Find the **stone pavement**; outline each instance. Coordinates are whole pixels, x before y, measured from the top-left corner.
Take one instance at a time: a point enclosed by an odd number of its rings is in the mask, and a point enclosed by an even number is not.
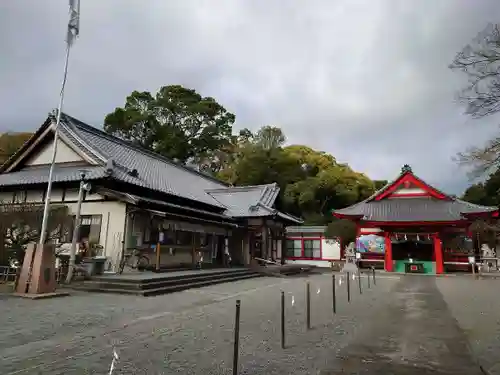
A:
[[[339,374],[402,375],[449,374],[478,375],[482,374],[478,364],[472,357],[465,334],[454,319],[436,286],[436,277],[409,276],[404,276],[393,291],[393,297],[385,309],[377,311],[372,318],[374,324],[359,333],[353,342],[337,354],[338,360],[332,369],[322,372],[322,374]]]
[[[466,337],[447,307],[433,277],[396,276],[386,275],[379,277],[376,285],[368,289],[366,277],[362,279],[363,294],[359,295],[357,282],[351,282],[352,302],[347,304],[345,282],[336,288],[338,312],[334,317],[331,307],[331,275],[326,274],[300,278],[261,278],[219,285],[152,298],[77,293],[73,297],[35,302],[9,298],[1,301],[0,328],[0,371],[1,375],[26,374],[104,374],[109,371],[113,346],[120,355],[115,374],[231,374],[233,342],[234,308],[236,299],[241,299],[241,319],[240,374],[431,374],[481,374],[467,349]],[[280,349],[280,290],[286,291],[287,348]],[[305,322],[305,282],[310,281],[313,330],[307,330]],[[451,277],[447,286],[454,291]]]

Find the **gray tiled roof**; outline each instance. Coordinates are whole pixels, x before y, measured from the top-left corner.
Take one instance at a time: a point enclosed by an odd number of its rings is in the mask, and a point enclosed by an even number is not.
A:
[[[161,156],[101,131],[63,113],[61,114],[60,133],[99,165],[85,168],[89,171],[88,179],[95,179],[107,177],[161,192],[205,203],[216,207],[227,209],[223,214],[229,217],[266,216],[278,215],[288,220],[300,222],[298,218],[280,212],[272,208],[279,192],[279,187],[275,184],[239,187],[230,187],[221,181],[181,165]],[[41,167],[6,173],[0,173],[0,186],[10,186],[43,183],[48,182],[48,167]],[[54,182],[79,181],[81,167],[56,167],[54,174]],[[2,167],[4,171],[7,164],[20,155],[18,153]],[[44,123],[44,127],[50,125],[50,119]],[[40,136],[42,128],[33,137]],[[137,174],[131,173],[135,170]]]
[[[36,184],[48,182],[49,168],[47,167],[28,169],[10,173],[0,174],[0,186],[10,186]],[[85,168],[86,172],[86,178],[90,180],[102,178],[106,176],[106,168],[101,166],[87,167],[58,167],[54,167],[53,182],[76,181],[80,180],[80,171]]]
[[[280,190],[279,186],[275,183],[274,184],[234,187],[230,187],[222,189],[207,190],[207,193],[227,208],[225,214],[232,217],[263,217],[276,215],[292,222],[301,223],[301,219],[279,211],[273,208],[275,202]]]
[[[170,194],[171,194],[221,207],[219,203],[206,194],[205,190],[227,187],[225,183],[180,165],[159,155],[134,145],[83,123],[67,115],[61,115],[61,128],[64,133],[75,138],[75,134],[87,149],[91,149],[93,154],[101,155],[105,160],[112,160],[117,168],[113,172],[113,177],[129,183]],[[135,169],[138,173],[138,177],[134,177],[127,173]]]
[[[226,213],[230,216],[236,217],[247,216],[268,216],[270,212],[264,208],[267,207],[272,207],[279,193],[279,186],[275,183],[273,184],[252,186],[232,187],[208,190],[206,192],[227,209]]]
[[[401,198],[385,199],[378,201],[370,201],[366,200],[355,205],[335,211],[336,214],[352,216],[361,216],[363,220],[371,221],[392,222],[427,221],[454,221],[463,219],[463,214],[479,213],[496,211],[498,207],[489,207],[477,205],[457,199],[452,198],[444,200],[428,197],[412,197],[410,198]]]

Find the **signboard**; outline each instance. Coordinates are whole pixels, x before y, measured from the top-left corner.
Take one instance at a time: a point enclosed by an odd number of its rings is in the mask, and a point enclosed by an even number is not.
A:
[[[356,251],[360,253],[385,253],[385,239],[384,237],[372,234],[367,235],[363,235],[359,236],[356,240]]]
[[[469,256],[468,258],[469,264],[475,264],[475,256]]]

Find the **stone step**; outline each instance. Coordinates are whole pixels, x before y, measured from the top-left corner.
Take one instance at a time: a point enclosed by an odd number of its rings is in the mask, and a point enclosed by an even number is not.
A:
[[[250,270],[242,269],[243,270],[228,271],[224,272],[192,274],[188,275],[182,275],[182,277],[169,277],[148,279],[147,282],[129,282],[125,279],[105,279],[103,278],[84,282],[83,285],[94,288],[116,289],[137,290],[146,290],[162,288],[170,286],[180,285],[188,283],[198,282],[216,279],[225,279],[238,276],[244,276],[250,274],[254,274],[256,273]]]
[[[231,275],[230,277],[205,279],[201,280],[195,278],[180,284],[170,285],[160,287],[152,289],[126,289],[115,287],[102,287],[91,284],[81,285],[76,285],[71,288],[81,291],[107,293],[145,296],[153,296],[172,293],[193,288],[197,288],[229,282],[243,280],[252,278],[261,277],[262,275],[252,272],[248,272],[243,274]]]
[[[217,271],[203,272],[206,270],[200,270],[196,271],[192,269],[188,270],[194,272],[184,273],[176,271],[171,271],[163,276],[156,276],[154,277],[148,276],[148,272],[142,272],[139,277],[128,277],[125,275],[116,275],[111,277],[107,276],[94,276],[91,281],[100,282],[110,282],[126,284],[147,284],[170,280],[178,280],[189,279],[194,277],[211,276],[217,276],[247,272],[252,271],[247,268],[236,268],[232,269],[224,269]]]

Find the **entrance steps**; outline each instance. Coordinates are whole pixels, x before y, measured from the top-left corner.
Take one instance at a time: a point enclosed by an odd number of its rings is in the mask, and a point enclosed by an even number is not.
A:
[[[112,293],[142,296],[153,296],[171,293],[189,289],[196,288],[223,283],[248,279],[263,276],[259,273],[245,268],[237,268],[233,269],[174,271],[167,274],[157,274],[146,272],[142,272],[137,274],[121,275],[109,275],[94,277],[90,280],[77,284],[71,286],[72,289],[90,292]]]

